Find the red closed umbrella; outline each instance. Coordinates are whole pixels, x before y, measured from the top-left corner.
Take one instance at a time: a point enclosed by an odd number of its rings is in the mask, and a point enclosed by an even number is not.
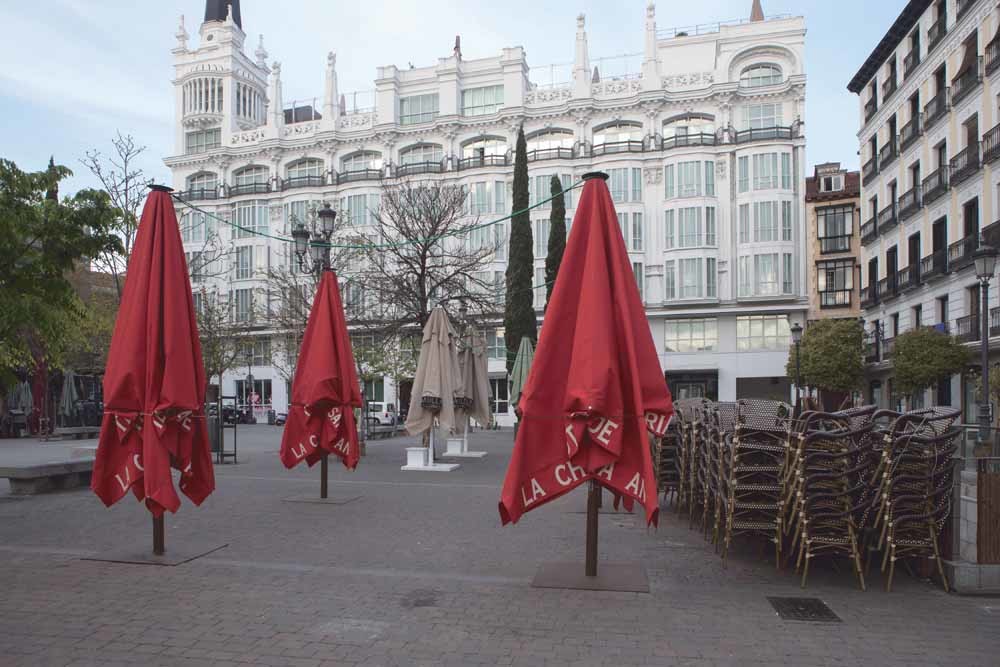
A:
[[[361,457],[353,408],[362,406],[361,396],[336,275],[333,271],[325,270],[322,275],[304,334],[292,387],[292,398],[281,444],[280,459],[288,469],[304,461],[310,466],[321,460],[324,465],[321,497],[326,499],[326,456],[332,454],[337,455],[348,469],[354,469]]]
[[[197,506],[216,488],[203,410],[206,382],[187,267],[169,187],[152,186],[138,228],[108,357],[104,380],[105,409],[92,478],[91,487],[107,506],[114,504],[131,489],[158,521],[161,553],[163,511],[176,512],[181,502],[172,484],[171,466],[181,471],[180,488]]]
[[[591,480],[608,489],[630,510],[636,500],[643,506],[648,524],[657,522],[658,503],[647,429],[662,435],[673,413],[672,401],[660,365],[634,275],[606,182],[607,174],[588,174],[546,315],[533,364],[518,405],[522,418],[499,504],[501,520],[505,524]],[[596,502],[593,519],[596,525]]]

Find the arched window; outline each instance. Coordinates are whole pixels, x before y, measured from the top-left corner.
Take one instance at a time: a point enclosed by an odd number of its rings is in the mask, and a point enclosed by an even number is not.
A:
[[[690,113],[669,118],[664,121],[662,135],[665,147],[697,145],[713,145],[715,141],[716,126],[714,117],[709,114]]]
[[[380,170],[383,165],[381,153],[373,151],[361,151],[346,156],[342,158],[342,173],[354,172],[370,170]]]
[[[593,151],[595,155],[614,152],[627,152],[631,150],[642,151],[643,128],[640,123],[620,121],[595,128],[593,142]]]
[[[311,177],[322,176],[323,172],[323,161],[315,158],[305,158],[292,163],[287,166],[287,179],[295,179],[303,177]]]
[[[437,144],[418,144],[407,148],[400,150],[400,164],[405,165],[433,162],[438,163],[443,159],[443,149],[441,145]]]
[[[782,83],[782,71],[779,66],[772,64],[755,64],[744,69],[741,74],[740,79],[740,87],[751,87],[764,86]]]
[[[527,152],[528,160],[533,160],[560,157],[571,158],[574,141],[574,133],[568,130],[558,129],[550,129],[535,133],[526,137]]]
[[[230,194],[235,195],[253,193],[263,193],[269,190],[268,184],[269,176],[268,168],[264,166],[248,166],[234,172],[234,179]]]
[[[188,196],[194,198],[216,198],[218,191],[218,181],[217,174],[209,172],[200,172],[187,178],[187,186]]]
[[[472,158],[494,156],[503,156],[507,153],[508,145],[506,139],[499,137],[488,136],[490,137],[480,137],[466,142],[462,147],[462,158]]]

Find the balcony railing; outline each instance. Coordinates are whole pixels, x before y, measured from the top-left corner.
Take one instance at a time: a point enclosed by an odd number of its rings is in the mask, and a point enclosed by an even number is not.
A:
[[[883,337],[881,347],[881,360],[884,361],[891,359],[894,353],[895,343],[895,337]]]
[[[876,155],[873,155],[872,158],[865,163],[862,168],[862,181],[867,184],[878,172],[878,159]]]
[[[921,188],[917,183],[914,187],[900,195],[898,205],[898,216],[901,221],[905,221],[922,207]]]
[[[691,133],[676,135],[662,139],[661,147],[664,149],[670,149],[680,147],[711,145],[716,145],[718,142],[717,136],[712,133]]]
[[[877,230],[880,234],[896,226],[898,221],[897,214],[897,207],[895,202],[892,203],[879,211],[877,221]]]
[[[987,44],[985,51],[985,58],[986,62],[985,71],[987,76],[992,75],[1000,66],[1000,40],[995,39]]]
[[[903,66],[904,79],[909,77],[921,62],[920,57],[919,47],[913,49],[904,57]]]
[[[981,230],[981,238],[984,243],[994,248],[1000,247],[1000,221],[995,221]]]
[[[867,335],[865,342],[865,363],[878,363],[879,341],[877,335]]]
[[[356,170],[340,172],[336,175],[336,183],[339,184],[370,180],[379,180],[382,176],[382,171],[377,169],[360,169]]]
[[[262,183],[250,183],[234,185],[229,188],[229,192],[230,196],[235,196],[249,194],[260,194],[270,192],[270,184],[266,182]]]
[[[882,94],[883,104],[885,104],[898,88],[897,79],[894,72],[893,75],[883,82],[882,89]]]
[[[876,218],[874,217],[862,224],[860,232],[861,242],[864,246],[870,243],[877,237],[877,227]]]
[[[928,53],[936,47],[943,39],[947,31],[947,16],[940,16],[930,27],[928,30]]]
[[[851,239],[851,234],[843,235],[821,237],[818,239],[820,244],[820,250],[821,254],[826,254],[850,251]]]
[[[643,140],[625,140],[627,141],[608,142],[597,144],[592,147],[592,155],[596,156],[600,155],[622,153],[637,153],[644,152],[645,146]]]
[[[197,188],[184,191],[177,194],[180,199],[188,201],[203,200],[214,200],[220,198],[219,191],[217,187],[213,188]]]
[[[777,139],[792,139],[796,136],[795,128],[791,126],[771,126],[773,127],[747,129],[736,132],[735,142],[738,144],[751,142],[760,140]]]
[[[948,266],[951,271],[956,271],[973,263],[973,255],[979,244],[979,233],[967,236],[962,239],[948,246]]]
[[[463,158],[458,161],[458,169],[461,170],[475,168],[497,166],[505,166],[509,165],[509,161],[506,155],[483,155]]]
[[[985,163],[991,163],[1000,157],[1000,125],[999,123],[983,135],[982,142],[982,161]]]
[[[874,95],[865,103],[864,107],[864,111],[865,121],[867,122],[877,111],[878,106],[876,97]]]
[[[956,0],[956,20],[961,19],[968,10],[975,4],[976,0]]]
[[[989,318],[990,316],[989,332],[990,336],[1000,336],[1000,307],[995,307],[990,310]]]
[[[956,324],[955,337],[962,341],[965,342],[979,341],[981,337],[981,329],[978,312],[964,317],[956,319]]]
[[[294,189],[302,187],[325,186],[325,177],[321,175],[307,175],[305,176],[293,177],[285,179],[282,183],[282,190]]]
[[[878,302],[878,291],[877,293],[878,285],[876,284],[870,284],[866,287],[861,288],[860,293],[860,306],[864,309],[876,305]]]
[[[850,307],[852,303],[852,290],[848,289],[841,290],[819,291],[820,304],[820,308],[833,308]]]
[[[575,156],[573,149],[568,147],[557,147],[553,148],[529,150],[526,155],[529,162],[553,159],[571,159]]]
[[[920,262],[914,262],[911,265],[897,271],[897,286],[899,291],[906,291],[920,285]]]
[[[946,248],[935,251],[930,255],[921,259],[920,268],[920,274],[923,281],[928,281],[948,274],[948,252]]]
[[[944,117],[948,109],[948,101],[950,92],[950,88],[944,88],[936,93],[927,103],[924,108],[924,131],[928,130],[939,120]]]
[[[895,272],[891,275],[878,281],[878,298],[880,302],[884,302],[893,298],[898,295],[897,282],[896,283],[897,278]]]
[[[396,176],[402,176],[427,173],[439,173],[443,172],[443,166],[441,162],[427,161],[419,162],[405,164],[401,164],[396,167]]]
[[[900,131],[900,150],[904,151],[918,139],[922,132],[922,114],[918,113],[907,123],[903,125]]]
[[[923,204],[927,205],[948,191],[950,186],[949,175],[949,168],[946,166],[942,166],[927,176],[922,182]]]
[[[879,167],[880,171],[885,169],[890,164],[898,157],[898,141],[897,137],[893,136],[889,140],[882,148],[879,153]]]
[[[952,158],[950,162],[950,174],[951,185],[955,186],[967,179],[976,173],[980,169],[979,152],[979,142],[974,142],[961,151]]]
[[[974,63],[952,82],[952,105],[956,105],[970,94],[982,83],[983,57],[979,56]]]

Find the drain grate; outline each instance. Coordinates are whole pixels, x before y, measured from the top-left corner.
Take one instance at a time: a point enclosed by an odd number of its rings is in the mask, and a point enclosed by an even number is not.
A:
[[[781,619],[786,620],[813,622],[841,622],[840,618],[821,600],[817,598],[767,597],[769,601]]]

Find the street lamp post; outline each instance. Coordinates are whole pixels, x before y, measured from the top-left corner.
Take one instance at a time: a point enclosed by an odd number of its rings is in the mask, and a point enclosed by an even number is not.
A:
[[[800,368],[801,364],[800,359],[800,346],[803,330],[802,326],[798,323],[795,323],[790,330],[795,349],[796,370],[795,385],[796,386],[795,417],[797,420],[801,412],[801,389]]]
[[[251,397],[253,389],[254,378],[252,374],[253,353],[252,346],[252,342],[245,352],[245,358],[248,368],[248,373],[246,379],[246,383],[244,395],[244,403],[247,416],[247,423],[250,423],[250,419],[252,415]]]
[[[322,272],[332,270],[330,252],[330,240],[333,234],[335,226],[336,212],[330,207],[329,203],[325,203],[323,207],[317,213],[320,224],[313,234],[300,222],[292,232],[295,253],[297,257],[300,271],[304,273],[319,276]],[[321,499],[328,499],[328,453],[322,449],[321,460],[321,474],[320,495]],[[309,257],[309,263],[305,262],[307,253]]]
[[[991,246],[983,244],[974,254],[976,273],[981,285],[981,307],[980,311],[981,329],[981,398],[979,406],[979,440],[981,445],[985,445],[990,442],[990,402],[989,379],[989,307],[988,294],[990,281],[995,271],[997,259],[997,250]]]

